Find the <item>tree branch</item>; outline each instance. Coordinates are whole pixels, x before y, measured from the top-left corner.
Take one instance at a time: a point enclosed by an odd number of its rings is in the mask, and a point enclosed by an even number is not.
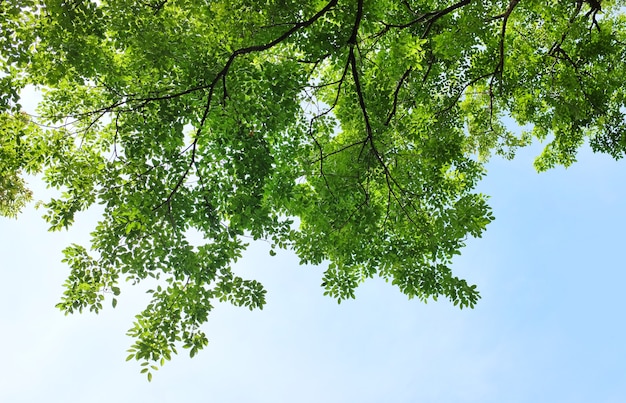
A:
[[[507,8],[503,13],[492,18],[493,19],[503,19],[502,23],[499,46],[499,60],[498,64],[496,68],[496,74],[499,74],[501,80],[503,75],[504,67],[504,61],[505,57],[504,53],[505,37],[507,27],[507,23],[510,16],[515,7],[517,6],[520,0],[511,0]]]
[[[398,100],[398,95],[401,88],[404,82],[408,77],[412,71],[412,67],[409,67],[405,72],[398,82],[395,89],[394,94],[394,99],[392,107],[392,109],[388,115],[388,116],[384,124],[386,126],[388,126],[393,117],[396,113]]]

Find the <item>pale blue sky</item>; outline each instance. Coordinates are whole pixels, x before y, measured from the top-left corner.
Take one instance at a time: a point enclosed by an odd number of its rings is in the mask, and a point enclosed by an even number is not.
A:
[[[21,402],[343,402],[568,402],[621,403],[626,401],[625,290],[626,164],[584,149],[579,162],[567,170],[560,168],[538,175],[531,167],[537,148],[522,151],[514,161],[493,160],[480,190],[490,195],[496,219],[482,239],[471,241],[454,264],[455,273],[477,284],[483,295],[475,310],[460,310],[445,300],[424,304],[415,300],[408,301],[396,288],[377,279],[364,284],[357,292],[357,299],[338,305],[320,289],[322,267],[301,267],[289,251],[270,258],[267,243],[254,244],[237,266],[238,272],[260,279],[268,290],[268,306],[261,312],[219,305],[205,328],[210,345],[192,360],[183,351],[147,382],[135,361],[124,362],[131,340],[124,335],[146,298],[139,289],[125,288],[117,309],[106,309],[99,315],[85,314],[66,317],[55,308],[68,270],[61,262],[61,250],[72,241],[85,244],[97,214],[83,214],[70,232],[48,233],[39,212],[29,207],[18,220],[0,219],[0,324],[3,353],[0,362],[0,402]],[[33,182],[37,198],[45,198],[45,191]]]

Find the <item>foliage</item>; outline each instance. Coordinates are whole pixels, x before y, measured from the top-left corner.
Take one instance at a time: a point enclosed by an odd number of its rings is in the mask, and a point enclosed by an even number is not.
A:
[[[192,356],[208,342],[201,328],[215,303],[226,302],[252,309],[264,307],[266,293],[259,282],[238,277],[230,268],[246,249],[245,237],[270,239],[273,248],[292,249],[305,264],[328,264],[322,283],[326,294],[340,301],[354,297],[356,286],[375,275],[390,281],[411,299],[447,298],[460,307],[473,307],[479,297],[476,287],[453,275],[449,265],[469,237],[479,237],[493,218],[485,196],[474,191],[484,172],[484,163],[493,152],[512,158],[516,149],[535,139],[549,141],[536,163],[538,170],[574,163],[577,151],[587,139],[595,150],[620,158],[626,153],[626,135],[624,122],[626,35],[623,1],[454,1],[318,0],[303,1],[109,0],[6,0],[0,4],[1,125],[0,214],[13,216],[30,196],[19,174],[42,172],[48,185],[62,190],[62,196],[45,203],[51,231],[72,226],[75,214],[99,203],[105,212],[92,235],[90,248],[74,244],[65,250],[65,261],[71,269],[59,308],[68,313],[88,309],[98,313],[107,294],[120,295],[119,278],[138,283],[149,277],[159,280],[150,302],[128,333],[135,338],[129,359],[141,360],[150,378],[150,363],[168,361],[178,346],[189,348]],[[21,113],[18,92],[28,84],[45,92],[36,117]],[[195,246],[188,238],[192,230],[201,233],[206,242]],[[511,120],[529,129],[518,135],[509,130]]]
[[[0,215],[15,218],[22,207],[32,199],[32,192],[27,188],[24,180],[21,175],[22,171],[31,172],[36,172],[40,164],[35,156],[35,151],[29,143],[34,138],[40,133],[39,127],[31,122],[29,117],[25,113],[11,114],[6,112],[0,114]]]

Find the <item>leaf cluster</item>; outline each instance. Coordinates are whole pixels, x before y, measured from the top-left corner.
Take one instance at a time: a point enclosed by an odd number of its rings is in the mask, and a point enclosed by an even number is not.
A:
[[[485,196],[474,190],[485,173],[484,164],[495,153],[512,159],[516,150],[535,139],[549,142],[535,163],[539,170],[572,163],[580,146],[588,141],[594,149],[619,158],[625,154],[626,22],[620,1],[404,1],[368,0],[256,1],[6,0],[0,6],[0,116],[0,213],[13,217],[30,196],[19,174],[42,172],[49,186],[61,189],[61,196],[45,203],[51,231],[72,226],[76,213],[99,203],[104,211],[88,247],[73,245],[64,250],[70,272],[59,308],[68,313],[85,309],[98,312],[107,296],[121,294],[120,278],[136,284],[152,278],[159,285],[147,291],[153,298],[128,332],[135,339],[128,358],[140,360],[148,376],[182,346],[193,356],[209,342],[201,328],[216,303],[227,302],[252,309],[264,307],[265,291],[257,280],[238,277],[231,267],[245,250],[247,238],[268,240],[276,248],[292,249],[304,264],[327,265],[322,281],[323,292],[339,302],[354,297],[359,283],[380,276],[411,298],[423,300],[446,298],[462,308],[474,306],[479,298],[477,287],[454,275],[450,266],[470,236],[479,238],[493,217]],[[45,95],[34,117],[20,113],[19,92],[26,85],[37,86]],[[511,119],[528,129],[520,134],[509,130]],[[191,241],[197,233],[204,241]]]

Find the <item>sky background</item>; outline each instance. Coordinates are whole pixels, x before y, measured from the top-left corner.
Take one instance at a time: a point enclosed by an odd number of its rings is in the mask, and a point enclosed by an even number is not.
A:
[[[493,160],[479,189],[488,195],[496,217],[482,239],[471,240],[452,266],[455,274],[477,284],[483,296],[474,310],[460,310],[446,300],[426,303],[408,299],[392,285],[376,278],[357,289],[357,299],[336,304],[320,288],[323,267],[300,266],[292,252],[282,251],[271,258],[268,243],[254,243],[236,266],[237,273],[260,280],[268,290],[266,309],[256,312],[220,304],[204,328],[211,342],[192,360],[183,349],[148,382],[136,361],[124,362],[131,339],[124,334],[147,300],[142,288],[125,284],[116,310],[109,307],[99,314],[64,316],[56,307],[68,269],[61,261],[61,249],[75,241],[86,246],[98,212],[83,213],[69,232],[48,233],[41,211],[29,206],[17,220],[0,218],[0,402],[328,402],[569,402],[622,403],[626,401],[625,245],[626,211],[626,162],[582,150],[577,164],[537,175],[531,164],[540,148],[532,147],[519,153],[514,161]],[[47,192],[37,181],[30,181],[37,199],[46,199]]]

